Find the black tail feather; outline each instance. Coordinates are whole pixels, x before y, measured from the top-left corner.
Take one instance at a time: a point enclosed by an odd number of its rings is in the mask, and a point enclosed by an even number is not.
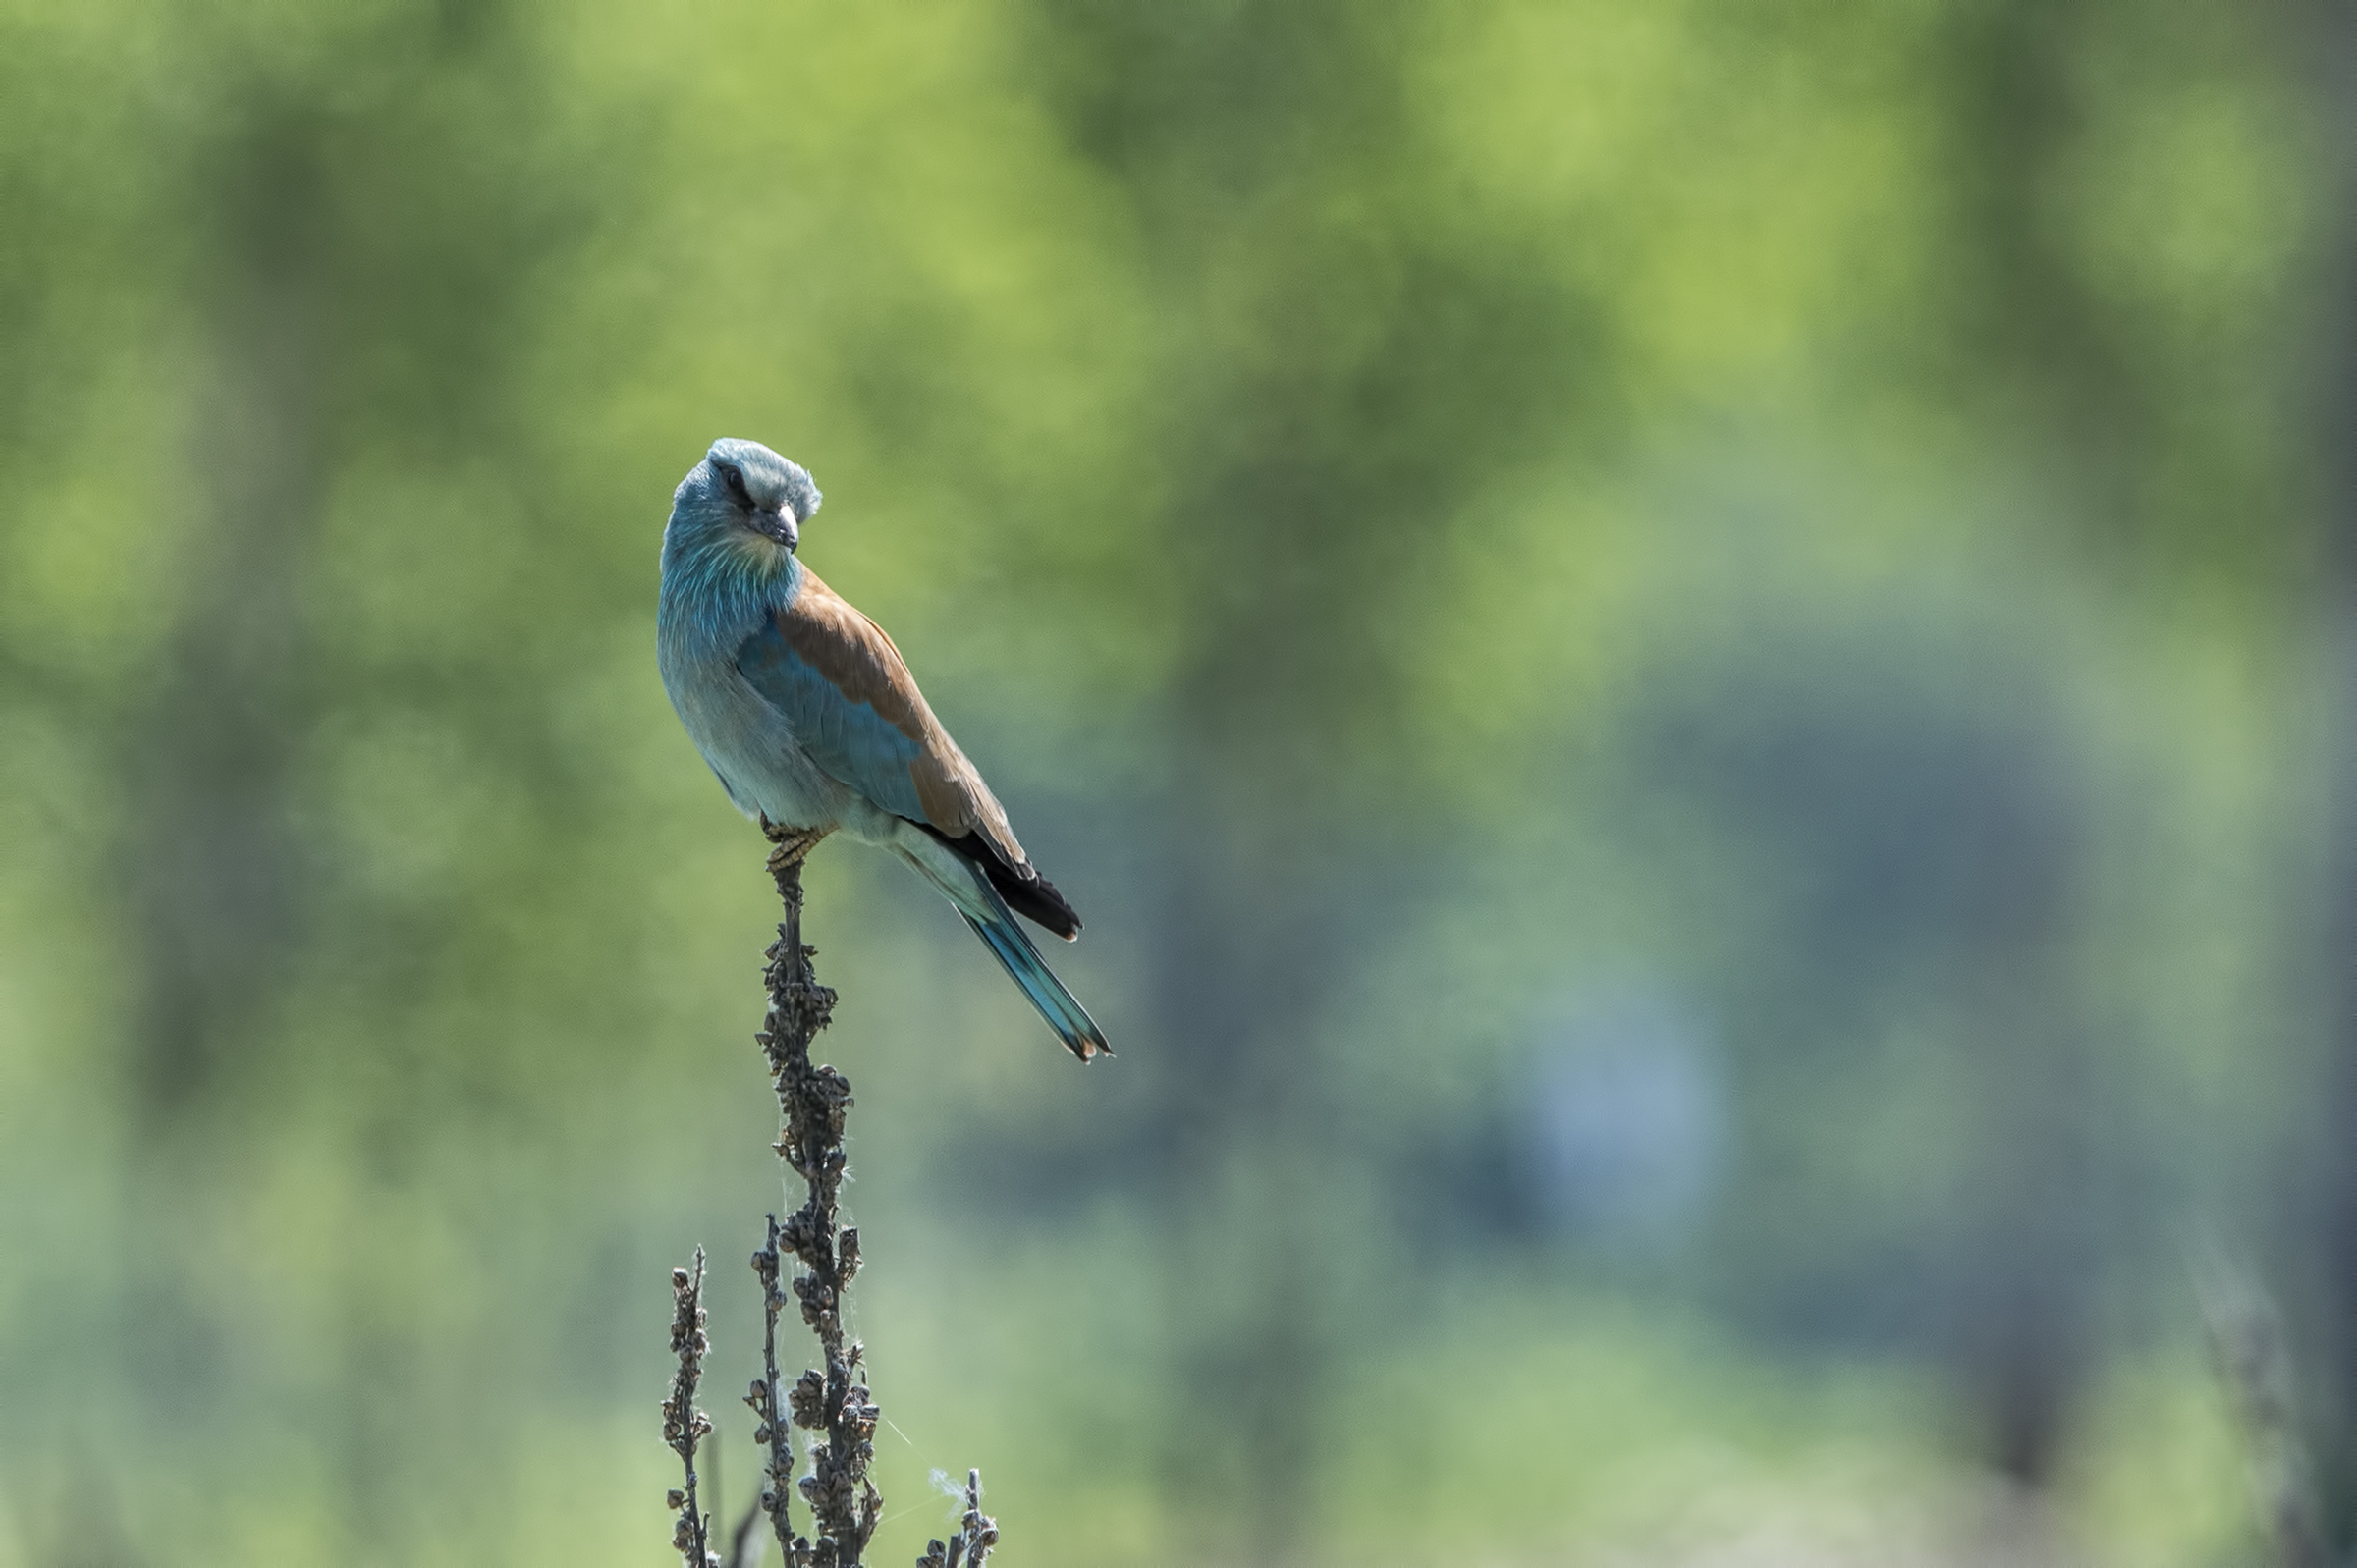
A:
[[[1008,866],[977,833],[954,838],[927,825],[919,824],[933,837],[982,871],[996,892],[1014,911],[1068,942],[1076,938],[1082,927],[1076,913],[1053,884],[1035,871],[1022,872]]]

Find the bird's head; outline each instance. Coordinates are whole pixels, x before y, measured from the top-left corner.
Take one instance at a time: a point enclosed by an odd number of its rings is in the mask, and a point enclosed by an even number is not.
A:
[[[674,504],[683,509],[689,507],[715,522],[743,529],[793,553],[798,546],[799,528],[820,507],[822,495],[805,469],[755,441],[724,437],[713,444],[703,461],[684,480]]]

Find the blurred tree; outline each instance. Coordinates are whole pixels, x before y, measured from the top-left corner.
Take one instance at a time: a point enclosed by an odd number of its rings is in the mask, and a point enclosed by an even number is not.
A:
[[[2320,292],[2323,326],[2314,362],[2318,416],[2310,431],[2322,468],[2320,605],[2326,660],[2324,763],[2329,790],[2320,954],[2327,1053],[2311,1147],[2298,1173],[2291,1273],[2314,1282],[2316,1302],[2307,1342],[2290,1352],[2296,1364],[2306,1352],[2321,1359],[2320,1377],[2301,1379],[2315,1435],[2327,1539],[2343,1554],[2357,1549],[2357,6],[2328,3],[2298,9],[2314,61],[2309,86],[2319,97],[2325,144],[2320,160],[2330,183]]]
[[[1927,610],[1900,624],[1794,629],[1749,642],[1741,665],[1706,670],[1686,700],[1640,709],[1635,788],[1648,798],[1693,800],[1710,853],[1750,860],[1742,947],[1757,954],[1711,987],[1743,1048],[1744,1173],[1725,1201],[1706,1264],[1728,1312],[1800,1343],[1899,1344],[1948,1364],[1970,1395],[1986,1458],[2025,1485],[2050,1481],[2068,1435],[2062,1428],[2086,1368],[2095,1300],[2110,1254],[2106,1183],[2125,1151],[2096,1133],[2110,1087],[2079,1003],[2073,931],[2085,908],[2086,836],[2073,804],[2085,797],[2061,725],[1993,635],[1947,628],[1926,647]],[[1859,1172],[1853,1150],[1825,1129],[1877,1114],[1913,1123],[1904,1158]],[[1925,1072],[1924,1040],[1952,1065]]]
[[[1428,621],[1452,500],[1544,449],[1595,368],[1579,365],[1579,301],[1544,284],[1529,258],[1479,243],[1453,223],[1451,172],[1424,158],[1409,81],[1424,34],[1453,23],[1447,7],[1250,4],[1206,12],[1094,3],[1042,9],[1061,111],[1078,147],[1113,173],[1138,210],[1163,305],[1176,316],[1163,446],[1173,476],[1160,515],[1167,588],[1183,606],[1183,649],[1164,699],[1162,786],[1141,806],[1162,846],[1157,1045],[1150,1049],[1168,1318],[1178,1328],[1176,1424],[1167,1437],[1169,1498],[1190,1539],[1240,1520],[1251,1561],[1289,1559],[1307,1523],[1337,1327],[1327,1222],[1352,1153],[1336,1136],[1349,1058],[1326,1022],[1357,969],[1356,940],[1426,872],[1434,808],[1402,696]]]
[[[128,851],[142,883],[146,1005],[136,1075],[148,1112],[166,1118],[208,1086],[220,1055],[258,1036],[269,992],[282,982],[306,879],[293,837],[291,775],[309,699],[301,676],[316,662],[303,634],[300,594],[328,482],[327,416],[333,309],[328,200],[317,124],[262,86],[213,161],[192,172],[222,233],[210,306],[209,371],[191,444],[202,487],[179,545],[188,564],[177,623],[160,665],[154,701],[126,756],[140,838]]]

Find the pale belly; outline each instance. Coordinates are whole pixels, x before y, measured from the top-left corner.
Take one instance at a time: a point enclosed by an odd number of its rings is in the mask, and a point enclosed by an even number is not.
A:
[[[874,806],[866,797],[820,770],[794,738],[788,722],[731,668],[703,677],[675,678],[675,671],[664,670],[665,684],[685,728],[738,808],[748,817],[765,817],[770,823],[789,829],[846,833],[878,843],[892,839],[898,819]]]

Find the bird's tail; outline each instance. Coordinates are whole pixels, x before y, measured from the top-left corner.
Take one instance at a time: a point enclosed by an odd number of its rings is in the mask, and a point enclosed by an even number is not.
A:
[[[950,900],[1067,1047],[1083,1062],[1112,1054],[1101,1030],[1080,1003],[1050,969],[997,890],[960,860],[952,867],[935,866],[922,857],[908,857]]]
[[[960,909],[961,916],[996,956],[1064,1044],[1085,1062],[1099,1055],[1112,1055],[1103,1034],[1080,1003],[1051,970],[995,891],[988,890],[988,902],[997,908],[979,916]]]

